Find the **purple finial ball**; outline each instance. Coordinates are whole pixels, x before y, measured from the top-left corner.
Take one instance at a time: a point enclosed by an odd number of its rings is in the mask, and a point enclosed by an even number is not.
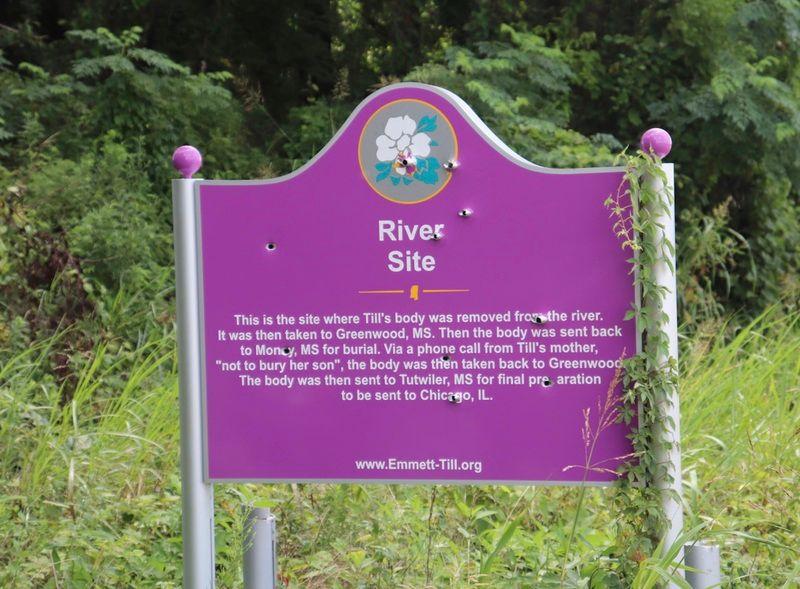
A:
[[[670,152],[672,145],[672,139],[668,132],[660,128],[651,128],[642,135],[640,143],[642,150],[646,153],[653,153],[657,156],[662,159]]]
[[[202,167],[202,157],[200,152],[195,147],[188,145],[183,145],[175,150],[173,154],[172,161],[174,167],[181,175],[184,179],[191,179],[194,174]]]

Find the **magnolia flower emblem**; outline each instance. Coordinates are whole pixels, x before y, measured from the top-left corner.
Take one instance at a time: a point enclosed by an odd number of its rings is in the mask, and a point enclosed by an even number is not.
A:
[[[389,117],[385,124],[384,133],[376,139],[376,155],[378,162],[375,166],[377,173],[375,180],[380,182],[388,178],[395,186],[402,182],[406,185],[418,181],[428,184],[436,184],[439,178],[438,171],[440,165],[438,159],[430,156],[431,148],[439,144],[429,135],[437,130],[437,116],[423,116],[418,123],[408,115]]]

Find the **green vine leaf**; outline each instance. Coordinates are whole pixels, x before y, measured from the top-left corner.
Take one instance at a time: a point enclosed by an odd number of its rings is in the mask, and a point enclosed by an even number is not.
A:
[[[619,513],[624,514],[617,546],[623,578],[631,578],[638,565],[636,551],[651,550],[658,544],[666,528],[667,518],[662,506],[662,491],[657,482],[670,484],[672,480],[666,465],[660,463],[659,456],[670,448],[670,443],[659,435],[659,425],[674,427],[674,421],[664,415],[664,401],[677,385],[677,372],[674,357],[663,363],[659,359],[669,355],[669,340],[665,328],[669,318],[663,307],[668,290],[657,283],[652,268],[663,262],[673,275],[675,247],[659,217],[669,212],[674,197],[667,188],[665,199],[655,186],[667,187],[667,177],[657,157],[638,151],[634,156],[623,152],[619,158],[625,163],[625,174],[618,190],[604,201],[613,221],[612,231],[620,239],[621,247],[634,253],[627,261],[641,300],[625,313],[624,320],[636,320],[637,331],[642,339],[642,352],[623,360],[623,390],[619,421],[632,427],[629,437],[633,446],[632,459],[622,463],[615,499]]]

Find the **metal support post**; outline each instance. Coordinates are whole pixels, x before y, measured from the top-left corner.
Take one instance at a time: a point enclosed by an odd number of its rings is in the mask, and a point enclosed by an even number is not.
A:
[[[685,558],[687,566],[697,571],[686,571],[686,580],[693,589],[709,589],[719,587],[721,583],[720,560],[720,553],[719,546],[701,542],[693,544],[687,544],[685,547]]]
[[[244,560],[243,564],[245,589],[275,589],[277,585],[277,566],[276,547],[277,543],[276,528],[276,520],[268,508],[248,508],[244,530]]]
[[[678,540],[683,531],[682,476],[680,438],[680,411],[678,390],[667,390],[660,402],[661,413],[660,426],[656,434],[657,438],[667,441],[667,448],[659,452],[657,460],[666,467],[666,476],[655,482],[663,491],[662,505],[668,521],[664,544],[665,551]],[[664,288],[663,307],[660,311],[666,315],[666,321],[663,326],[668,339],[668,351],[660,354],[658,360],[663,365],[673,358],[677,363],[678,353],[677,287],[674,253],[660,244],[654,244],[667,260],[659,260],[652,269],[654,281],[659,286]],[[650,186],[662,199],[663,206],[654,212],[654,221],[663,228],[664,238],[675,244],[675,212],[674,199],[669,197],[674,194],[674,164],[661,164],[667,180],[665,184],[660,178],[649,178]],[[653,152],[661,159],[669,153],[672,142],[667,132],[661,129],[651,129],[642,136],[642,148],[647,152]],[[683,546],[675,558],[677,562],[683,562]]]
[[[188,589],[214,589],[214,554],[213,486],[204,480],[202,426],[201,374],[198,265],[194,187],[195,181],[190,176],[200,168],[201,159],[198,151],[188,146],[183,146],[173,154],[173,163],[185,178],[173,180],[173,216],[175,247],[180,413],[180,448],[182,495],[182,527],[184,587]]]

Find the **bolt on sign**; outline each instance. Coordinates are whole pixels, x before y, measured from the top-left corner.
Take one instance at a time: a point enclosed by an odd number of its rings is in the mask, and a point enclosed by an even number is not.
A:
[[[381,90],[364,101],[320,154],[292,174],[268,180],[194,182],[195,195],[205,480],[555,483],[611,482],[620,461],[630,454],[629,427],[608,418],[621,391],[615,378],[622,358],[637,351],[636,325],[623,319],[636,296],[626,257],[603,201],[621,188],[622,168],[555,170],[531,164],[505,146],[463,101],[444,89],[402,83]]]

